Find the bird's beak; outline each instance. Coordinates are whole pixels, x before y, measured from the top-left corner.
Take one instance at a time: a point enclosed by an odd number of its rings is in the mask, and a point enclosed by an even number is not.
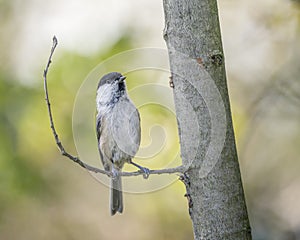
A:
[[[124,76],[120,77],[119,82],[123,82],[126,78],[127,77]]]

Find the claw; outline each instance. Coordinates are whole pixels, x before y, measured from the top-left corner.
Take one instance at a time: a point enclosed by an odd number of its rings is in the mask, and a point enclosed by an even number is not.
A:
[[[150,174],[150,170],[147,168],[141,166],[133,162],[130,162],[130,163],[140,169],[143,173],[143,178],[146,179],[148,178]]]
[[[142,167],[141,170],[142,171],[144,172],[143,177],[144,179],[148,179],[148,178],[150,174],[150,170],[148,168]]]
[[[119,171],[113,167],[112,167],[111,171],[112,175],[113,176],[110,178],[115,179],[118,177],[119,173]]]

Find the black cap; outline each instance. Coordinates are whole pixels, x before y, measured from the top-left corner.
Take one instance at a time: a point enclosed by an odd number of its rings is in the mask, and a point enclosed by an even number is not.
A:
[[[111,72],[103,76],[100,80],[98,84],[98,88],[103,85],[106,84],[111,84],[116,81],[120,82],[124,80],[127,77],[124,77],[121,73],[117,72]]]

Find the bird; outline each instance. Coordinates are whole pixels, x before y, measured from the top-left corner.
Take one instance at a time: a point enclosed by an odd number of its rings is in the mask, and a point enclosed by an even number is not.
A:
[[[145,179],[150,175],[150,170],[133,162],[132,159],[136,154],[140,145],[141,137],[140,116],[137,109],[130,99],[127,93],[125,81],[126,77],[118,72],[110,72],[102,77],[98,84],[96,96],[96,107],[97,111],[96,116],[96,131],[98,143],[98,148],[103,166],[105,170],[111,173],[110,196],[110,212],[113,217],[117,212],[122,213],[123,211],[123,204],[122,183],[120,173],[125,163],[133,164],[143,172]]]

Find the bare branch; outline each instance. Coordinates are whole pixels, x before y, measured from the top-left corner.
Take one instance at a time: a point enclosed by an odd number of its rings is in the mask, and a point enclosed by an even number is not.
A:
[[[49,98],[47,82],[47,76],[50,65],[52,61],[52,57],[56,48],[58,44],[57,38],[54,35],[53,40],[53,42],[49,58],[45,69],[43,74],[44,82],[45,99],[47,104],[48,113],[50,122],[50,126],[52,130],[53,135],[55,139],[56,144],[58,147],[61,154],[74,162],[78,164],[82,167],[91,172],[104,174],[110,177],[112,176],[111,172],[106,171],[89,165],[80,160],[77,156],[74,156],[67,152],[65,150],[60,140],[54,125],[53,117]],[[150,174],[162,174],[183,173],[186,169],[182,166],[178,166],[180,167],[166,169],[156,170],[150,170]],[[144,175],[144,172],[140,171],[135,171],[137,172],[121,172],[120,175],[123,176],[133,176]]]
[[[183,165],[173,168],[171,168],[156,170],[150,170],[150,171],[149,175],[154,174],[160,175],[161,174],[168,174],[179,173],[183,173],[187,170],[186,169]],[[145,173],[141,171],[138,171],[134,172],[122,172],[121,171],[120,176],[133,176],[144,175]]]
[[[45,99],[47,104],[48,111],[50,122],[50,126],[55,139],[55,141],[62,155],[65,156],[82,167],[92,172],[105,174],[108,176],[112,175],[110,173],[104,170],[93,167],[83,162],[77,157],[72,155],[65,151],[65,150],[60,140],[54,125],[53,117],[48,93],[47,78],[48,71],[51,63],[53,54],[57,46],[58,42],[56,37],[54,35],[53,39],[53,43],[48,61],[45,69],[43,74],[44,82]]]

